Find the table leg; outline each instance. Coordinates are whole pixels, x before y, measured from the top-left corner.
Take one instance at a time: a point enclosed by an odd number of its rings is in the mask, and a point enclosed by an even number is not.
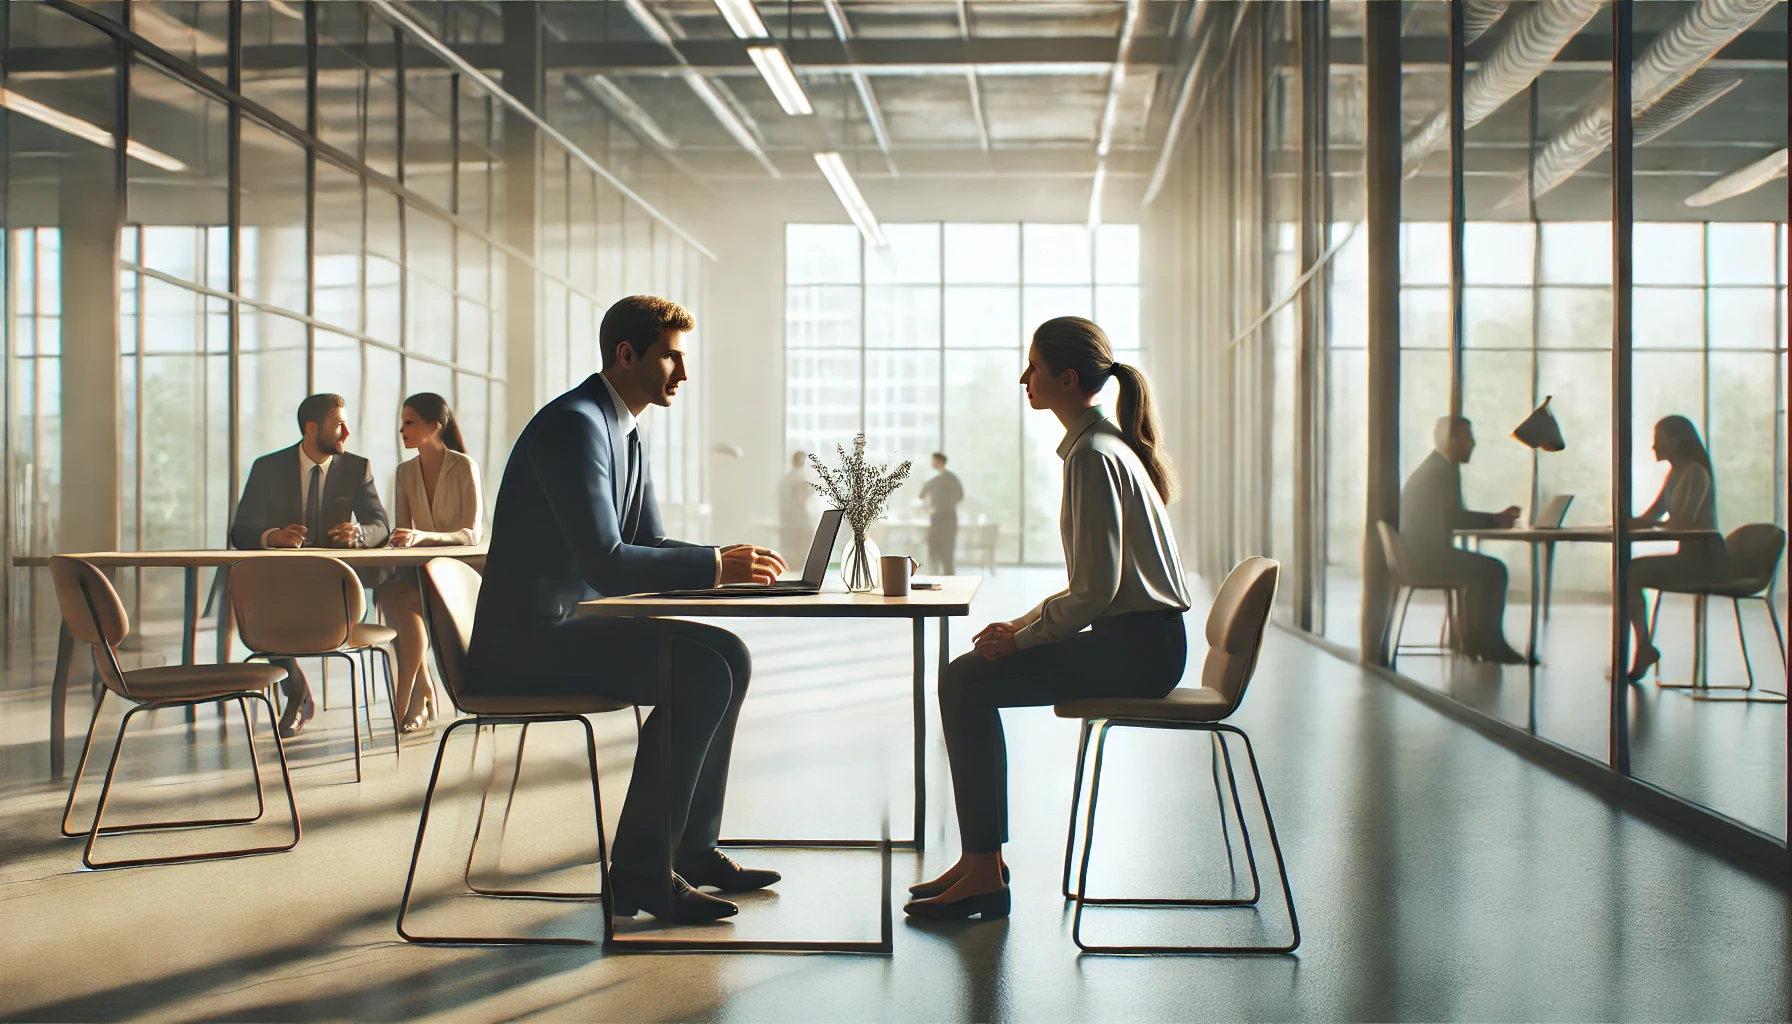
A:
[[[194,665],[196,657],[198,602],[197,590],[199,570],[198,566],[185,566],[183,570],[183,604],[181,665]],[[185,708],[185,716],[188,724],[196,721],[196,707],[190,704]],[[222,719],[223,711],[220,705],[220,714]]]
[[[914,814],[912,835],[914,849],[920,852],[924,847],[924,833],[926,810],[925,750],[926,744],[925,681],[925,619],[913,618],[912,679],[913,760],[914,786],[913,800]],[[941,619],[943,637],[943,627],[945,619]]]
[[[1525,652],[1527,665],[1527,722],[1529,731],[1534,734],[1537,728],[1536,705],[1536,692],[1537,644],[1542,583],[1540,577],[1542,560],[1539,543],[1533,542],[1527,545],[1529,552],[1530,588],[1527,644]]]
[[[59,781],[63,778],[65,757],[65,736],[68,684],[73,652],[73,639],[65,621],[59,629],[56,663],[52,680],[50,719],[50,760],[52,781]]]

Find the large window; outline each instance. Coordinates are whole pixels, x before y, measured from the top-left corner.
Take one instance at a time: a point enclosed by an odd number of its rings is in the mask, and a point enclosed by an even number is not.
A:
[[[913,482],[892,500],[893,521],[919,518],[918,496],[932,451],[943,451],[966,488],[960,523],[996,523],[999,560],[1046,563],[1062,561],[1058,524],[1061,466],[1054,452],[1063,432],[1049,416],[1027,415],[1018,381],[1031,333],[1044,320],[1068,314],[1092,318],[1106,330],[1121,361],[1137,362],[1140,348],[1138,226],[1013,223],[886,224],[887,247],[868,247],[852,225],[789,224],[786,233],[786,445],[793,451],[828,453],[862,430],[874,455],[914,460]]]
[[[403,451],[396,427],[404,395],[431,390],[447,397],[492,501],[510,447],[509,408],[530,408],[596,370],[596,317],[621,295],[648,291],[700,306],[706,255],[629,192],[668,170],[655,156],[639,155],[620,176],[556,141],[506,148],[503,132],[525,128],[486,87],[447,64],[424,38],[363,3],[131,4],[127,23],[78,5],[21,1],[0,5],[0,38],[8,49],[0,114],[4,337],[6,556],[104,548],[149,549],[223,546],[240,483],[256,457],[296,443],[296,405],[312,391],[344,395],[353,451],[369,458],[386,505]],[[703,536],[695,400],[643,418],[670,525],[684,536]],[[32,685],[35,661],[51,656],[58,617],[46,573],[9,568],[4,574],[6,685]],[[181,608],[180,573],[154,569],[118,573],[118,584],[154,660]],[[484,5],[453,4],[411,10],[440,39],[495,37],[499,13]],[[506,215],[506,179],[521,172],[536,176],[539,209]],[[511,324],[526,329],[533,379],[510,379]],[[584,129],[607,131],[607,112],[584,112]],[[240,46],[228,16],[240,6]]]

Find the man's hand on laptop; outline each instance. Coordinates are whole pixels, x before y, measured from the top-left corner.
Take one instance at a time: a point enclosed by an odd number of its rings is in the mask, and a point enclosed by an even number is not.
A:
[[[733,544],[720,549],[722,565],[720,584],[749,583],[772,583],[786,570],[785,561],[779,554],[771,549],[750,544]]]

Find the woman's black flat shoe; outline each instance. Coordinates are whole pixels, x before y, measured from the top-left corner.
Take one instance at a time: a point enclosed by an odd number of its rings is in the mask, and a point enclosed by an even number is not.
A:
[[[985,921],[1009,916],[1011,905],[1010,890],[1006,886],[996,891],[972,896],[946,903],[911,901],[905,905],[904,912],[912,917],[931,920],[959,920],[979,915]]]
[[[939,895],[948,890],[953,883],[940,883],[936,882],[921,882],[908,888],[914,899],[928,899]],[[1004,886],[1010,882],[1011,876],[1008,866],[1004,864],[1001,869],[1001,876]]]

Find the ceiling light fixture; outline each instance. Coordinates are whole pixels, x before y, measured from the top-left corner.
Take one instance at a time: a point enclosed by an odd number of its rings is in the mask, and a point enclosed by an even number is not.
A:
[[[814,153],[814,160],[848,214],[868,244],[876,248],[885,248],[888,243],[875,216],[864,199],[838,152],[830,151]]]
[[[747,49],[749,56],[786,114],[794,116],[814,114],[814,109],[783,51],[775,46],[754,46]]]
[[[115,149],[115,139],[113,133],[93,123],[58,110],[11,90],[0,88],[0,106],[46,125],[107,149]],[[164,170],[177,173],[189,170],[188,165],[174,157],[154,149],[135,140],[126,140],[126,152],[128,156]]]
[[[1735,171],[1687,197],[1683,202],[1690,207],[1706,207],[1750,192],[1787,174],[1789,153],[1788,148],[1782,148],[1768,156]]]
[[[751,0],[715,0],[716,6],[737,38],[748,39],[769,38],[769,33]]]

